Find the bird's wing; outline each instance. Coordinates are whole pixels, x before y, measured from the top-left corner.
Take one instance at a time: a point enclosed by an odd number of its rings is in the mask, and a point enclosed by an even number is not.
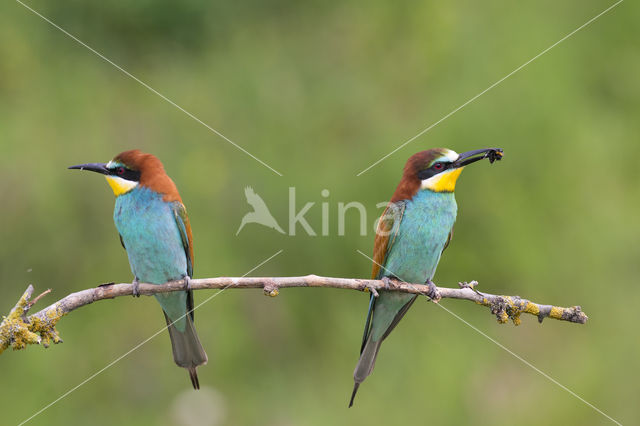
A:
[[[119,234],[119,238],[122,246],[126,251],[126,247],[125,245],[121,234]]]
[[[385,263],[388,254],[396,239],[406,206],[407,200],[402,200],[392,203],[390,202],[381,217],[378,223],[374,244],[372,275],[372,279],[379,279],[382,275],[381,270]],[[361,349],[361,355],[363,351],[371,331],[371,324],[376,303],[376,297],[371,294],[369,307],[365,324]],[[410,305],[409,303],[396,322],[402,317]]]
[[[179,201],[172,202],[172,208],[178,229],[181,237],[187,260],[187,275],[192,278],[193,274],[193,241],[191,228],[185,206]]]
[[[444,246],[442,250],[442,253],[448,247],[452,239],[453,235],[454,228],[452,226],[451,230],[448,235],[447,241],[446,241]]]
[[[388,204],[379,221],[374,242],[374,246],[373,257],[374,261],[372,269],[372,279],[376,279],[381,275],[380,270],[384,265],[388,254],[396,239],[405,209],[407,201],[403,200]]]
[[[191,279],[193,276],[193,241],[191,228],[185,206],[179,201],[174,201],[172,204],[172,209],[185,251],[187,263],[187,274]],[[194,311],[193,291],[187,291],[187,304],[186,308],[190,315],[192,321],[194,318]]]

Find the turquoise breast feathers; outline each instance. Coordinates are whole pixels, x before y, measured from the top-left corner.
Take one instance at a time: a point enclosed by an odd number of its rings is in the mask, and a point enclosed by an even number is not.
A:
[[[184,247],[182,241],[170,203],[163,201],[162,195],[140,185],[127,193],[117,197],[114,212],[114,221],[125,246],[133,274],[142,282],[161,284],[171,280],[182,279],[187,273],[187,261]],[[154,295],[165,311],[174,320],[184,315],[186,303],[186,292],[181,292]],[[184,330],[183,319],[176,322],[177,328]]]
[[[457,206],[453,192],[434,192],[427,190],[420,190],[412,199],[407,202],[398,233],[384,265],[387,270],[381,270],[380,275],[392,275],[403,281],[417,283],[423,283],[433,278],[437,266],[442,252],[455,221],[457,213]]]

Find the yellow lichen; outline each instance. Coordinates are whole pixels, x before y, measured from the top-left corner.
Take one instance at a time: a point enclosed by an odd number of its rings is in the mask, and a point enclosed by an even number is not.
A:
[[[28,309],[29,305],[28,297],[30,293],[26,291],[15,307],[7,317],[3,317],[3,321],[0,324],[0,354],[10,346],[15,350],[25,349],[28,344],[38,344],[42,343],[46,348],[52,342],[57,343],[62,342],[55,327],[55,323],[63,316],[55,310],[51,310],[46,313],[46,321],[36,317],[25,318],[25,314]]]
[[[29,324],[24,322],[21,316],[17,315],[17,312],[22,312],[22,308],[13,312],[7,317],[5,317],[0,325],[0,353],[10,346],[15,350],[24,349],[29,344],[35,344],[40,343],[40,337],[35,333],[30,330]]]
[[[564,309],[559,307],[553,306],[550,311],[549,316],[549,317],[557,319],[562,319],[563,310]]]
[[[62,341],[57,330],[56,331],[55,324],[62,317],[54,312],[47,312],[47,321],[44,321],[39,318],[32,318],[29,325],[30,330],[40,334],[42,343],[45,348],[49,346],[51,342],[56,344]]]
[[[24,314],[28,304],[28,299],[32,291],[32,287],[24,293],[16,305],[7,317],[3,317],[3,321],[0,324],[0,353],[10,346],[16,349],[21,349],[30,343],[36,343],[38,340],[38,336],[30,332],[23,319]]]
[[[497,315],[498,322],[505,323],[510,319],[516,327],[521,324],[521,314],[524,312],[529,312],[531,303],[518,297],[502,296],[496,302],[495,301],[491,311]]]
[[[540,314],[540,311],[538,305],[535,304],[528,301],[525,307],[524,312],[531,314],[536,315],[536,316]]]
[[[504,298],[507,300],[507,312],[510,318],[516,327],[521,324],[520,316],[522,312],[521,305],[515,302],[512,297],[509,296]]]

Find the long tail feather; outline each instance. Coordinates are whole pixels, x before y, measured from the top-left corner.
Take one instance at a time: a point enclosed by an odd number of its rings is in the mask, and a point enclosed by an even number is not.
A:
[[[374,367],[378,352],[382,341],[373,341],[370,335],[364,347],[359,360],[354,371],[354,388],[349,406],[351,407],[359,386],[371,373]]]
[[[351,397],[349,404],[349,408],[353,406],[354,399],[356,395],[357,391],[359,387],[360,383],[356,382],[355,384],[354,382],[354,387],[352,392]]]
[[[398,311],[391,321],[387,323],[385,332],[374,341],[374,334],[372,331],[374,319],[373,319],[376,300],[372,295],[367,316],[360,357],[354,371],[354,387],[349,405],[351,407],[360,384],[370,375],[373,370],[375,363],[381,344],[396,326],[406,313],[416,299],[415,296],[408,300]]]
[[[184,331],[178,330],[165,313],[165,318],[167,322],[170,337],[172,345],[173,357],[176,364],[188,370],[192,384],[195,389],[199,389],[199,382],[196,371],[196,367],[207,363],[208,359],[206,354],[200,342],[194,327],[193,322],[190,316],[185,317],[186,326]]]
[[[196,370],[196,367],[190,367],[186,370],[188,370],[192,384],[194,389],[198,390],[200,387],[198,378]]]

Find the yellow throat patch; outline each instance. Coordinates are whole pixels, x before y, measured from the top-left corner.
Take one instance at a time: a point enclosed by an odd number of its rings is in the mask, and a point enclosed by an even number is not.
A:
[[[431,177],[422,181],[421,188],[424,189],[428,189],[435,192],[453,192],[455,189],[456,182],[461,172],[464,167],[449,170]]]
[[[113,191],[116,197],[124,194],[130,191],[138,185],[138,182],[128,180],[115,176],[105,176],[106,180]]]

